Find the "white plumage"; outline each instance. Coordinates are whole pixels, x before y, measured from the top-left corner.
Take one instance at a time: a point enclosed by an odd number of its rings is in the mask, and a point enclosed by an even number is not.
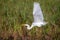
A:
[[[35,26],[41,27],[42,25],[46,25],[47,24],[44,20],[41,8],[39,3],[35,2],[34,1],[33,13],[34,22],[32,23],[31,27],[27,24],[24,25],[27,26],[28,31],[29,30],[33,28]]]

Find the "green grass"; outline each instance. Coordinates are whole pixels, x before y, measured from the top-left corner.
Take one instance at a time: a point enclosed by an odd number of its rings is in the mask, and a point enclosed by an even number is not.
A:
[[[26,35],[25,32],[27,32],[27,35],[31,36],[30,38],[31,38],[31,40],[34,40],[36,35],[37,35],[37,37],[38,39],[35,40],[40,40],[41,37],[41,40],[43,39],[44,40],[44,38],[47,34],[51,36],[51,38],[54,38],[54,40],[59,40],[60,38],[59,36],[57,37],[57,35],[60,35],[59,33],[60,33],[60,0],[0,0],[0,33],[1,35],[0,36],[2,35],[2,36],[5,36],[2,34],[3,32],[6,33],[6,36],[8,34],[9,36],[11,34],[13,35],[15,32],[18,32],[20,36],[21,35],[22,38],[22,35]],[[49,23],[47,25],[43,26],[44,27],[38,28],[38,27],[35,27],[29,31],[24,26],[21,26],[23,24],[27,23],[31,25],[33,21],[33,16],[32,13],[33,13],[33,4],[34,2],[39,2],[41,6],[41,8],[43,12],[43,15],[44,15],[45,21]],[[26,31],[24,32],[24,31]],[[9,34],[9,33],[11,33]],[[43,37],[43,36],[45,36]],[[12,34],[13,33],[13,34]],[[17,35],[17,34],[16,34]],[[40,38],[39,38],[40,37]]]

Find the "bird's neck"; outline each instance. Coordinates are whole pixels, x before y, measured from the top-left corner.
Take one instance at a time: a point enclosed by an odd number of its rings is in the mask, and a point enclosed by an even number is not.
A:
[[[27,25],[26,25],[28,30],[32,29],[33,26]]]

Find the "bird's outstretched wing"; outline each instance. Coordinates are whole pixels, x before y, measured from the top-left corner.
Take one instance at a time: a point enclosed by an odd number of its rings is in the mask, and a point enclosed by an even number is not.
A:
[[[33,12],[34,22],[40,22],[44,20],[41,8],[39,3],[35,2],[34,3]]]

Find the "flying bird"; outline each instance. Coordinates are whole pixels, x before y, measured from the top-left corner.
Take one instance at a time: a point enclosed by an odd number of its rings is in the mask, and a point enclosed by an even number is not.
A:
[[[42,25],[46,25],[47,23],[46,21],[45,23],[43,16],[41,8],[39,3],[38,2],[34,2],[33,11],[33,16],[34,20],[31,26],[27,24],[24,25],[27,26],[28,31],[29,30],[33,28],[35,26],[41,27]]]

